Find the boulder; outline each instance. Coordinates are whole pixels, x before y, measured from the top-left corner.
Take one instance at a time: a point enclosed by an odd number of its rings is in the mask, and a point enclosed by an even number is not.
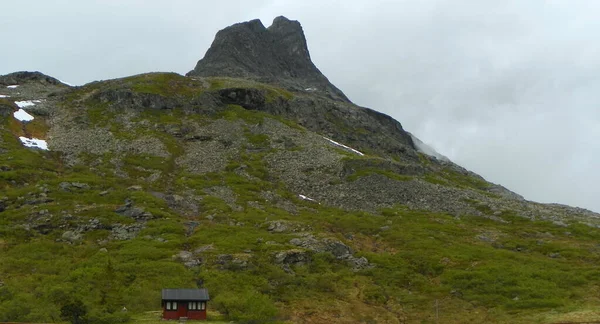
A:
[[[62,182],[59,184],[59,188],[64,191],[75,192],[73,191],[85,190],[89,190],[90,186],[88,184],[76,182]]]
[[[183,263],[187,268],[192,268],[200,266],[202,264],[202,260],[199,258],[195,257],[193,253],[191,252],[182,250],[177,254],[172,256],[173,260]]]
[[[243,269],[247,268],[249,264],[248,261],[250,255],[246,254],[238,254],[234,255],[230,254],[219,254],[217,257],[216,264],[220,265],[220,269],[234,270]]]
[[[153,218],[153,216],[150,212],[146,212],[143,208],[135,207],[134,208],[133,203],[130,199],[126,199],[125,205],[120,207],[115,210],[116,213],[123,216],[132,218],[138,221],[145,221],[149,220]]]
[[[296,246],[318,253],[331,253],[336,259],[345,261],[355,270],[363,269],[371,266],[366,258],[362,257],[358,258],[353,255],[353,251],[350,247],[338,240],[329,238],[316,238],[311,234],[306,234],[299,238],[292,239],[289,243]]]
[[[122,224],[112,224],[110,238],[114,240],[129,240],[135,238],[144,227],[143,223],[137,223],[128,225]]]
[[[214,250],[214,245],[212,244],[208,244],[210,245],[205,245],[198,248],[194,250],[194,254],[199,254],[203,253],[207,251]]]
[[[269,221],[265,223],[269,232],[275,233],[298,232],[303,232],[311,230],[310,226],[302,223],[284,220],[275,220],[273,221]]]
[[[297,249],[288,250],[277,252],[274,256],[274,262],[280,265],[295,266],[299,266],[307,264],[311,261],[311,256],[309,252],[305,250]]]
[[[68,230],[63,233],[61,237],[63,240],[72,243],[74,243],[82,239],[82,236],[80,232],[72,231],[73,230]]]

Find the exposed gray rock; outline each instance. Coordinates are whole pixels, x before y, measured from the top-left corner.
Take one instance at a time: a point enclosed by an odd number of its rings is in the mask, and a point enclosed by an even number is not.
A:
[[[250,256],[247,254],[238,254],[234,255],[230,254],[217,254],[216,264],[220,265],[220,269],[236,270],[248,268],[249,264],[248,260]]]
[[[244,137],[240,136],[244,130],[244,123],[237,121],[229,121],[220,119],[215,121],[210,124],[203,127],[205,132],[215,134],[213,140],[191,142],[187,144],[185,153],[176,160],[177,165],[184,168],[190,172],[200,174],[222,171],[226,166],[230,156],[234,156],[238,154],[240,149],[245,142]]]
[[[112,227],[103,225],[99,219],[97,218],[91,218],[87,223],[80,225],[77,227],[77,231],[84,232],[96,230],[105,229],[109,229]]]
[[[220,76],[250,78],[269,83],[275,83],[299,91],[303,91],[307,88],[316,88],[320,92],[334,99],[348,102],[347,97],[333,85],[328,80],[316,67],[311,61],[305,37],[300,23],[281,16],[274,19],[273,23],[267,30],[259,20],[254,20],[233,25],[218,32],[212,44],[203,59],[199,61],[194,70],[189,72],[187,76]]]
[[[133,202],[128,199],[125,201],[125,205],[118,208],[114,211],[118,214],[135,219],[137,221],[145,221],[149,220],[153,218],[153,216],[150,212],[146,212],[143,208],[135,207],[133,206]]]
[[[194,250],[194,254],[199,254],[203,253],[207,251],[214,250],[214,245],[212,244],[208,244],[210,245],[205,245]]]
[[[68,230],[63,233],[61,237],[64,240],[68,242],[73,243],[80,241],[82,238],[82,236],[80,232],[72,231],[73,230]]]
[[[192,268],[197,267],[201,265],[202,264],[202,260],[201,259],[194,256],[194,254],[188,251],[181,251],[177,254],[172,256],[172,259],[179,262],[183,263],[185,267]]]
[[[355,270],[359,270],[371,266],[366,258],[362,257],[358,258],[353,255],[353,250],[348,246],[337,240],[329,238],[317,238],[310,234],[306,234],[301,237],[290,240],[290,244],[298,246],[317,253],[330,253],[337,259],[346,261]]]
[[[57,79],[39,72],[20,71],[0,76],[0,85],[4,86],[13,85],[22,85],[25,83],[38,83],[44,85],[58,85],[67,87],[67,85],[62,83]]]
[[[59,184],[59,188],[64,191],[69,191],[71,192],[83,190],[89,190],[90,186],[88,184],[76,182],[62,182]]]
[[[213,187],[207,188],[203,190],[206,194],[222,199],[230,207],[234,210],[241,210],[240,206],[236,204],[237,199],[237,195],[235,193],[230,187],[226,186],[215,186]]]
[[[373,267],[373,265],[369,263],[368,259],[364,258],[366,257],[361,257],[357,258],[354,257],[347,259],[348,264],[355,270],[360,270],[369,268]]]
[[[265,223],[268,231],[273,233],[300,232],[304,232],[309,231],[312,229],[310,226],[303,223],[291,221],[283,220],[275,220],[273,221],[269,221]]]
[[[113,224],[111,231],[110,238],[114,240],[129,240],[135,238],[139,233],[145,226],[143,223],[137,223],[128,225],[122,224]]]
[[[281,265],[294,266],[298,266],[305,265],[311,262],[311,256],[309,252],[305,250],[295,249],[280,251],[274,255],[274,263]]]
[[[104,89],[94,94],[92,98],[103,103],[108,103],[114,106],[119,106],[123,107],[134,108],[138,110],[142,109],[163,110],[170,110],[180,106],[177,100],[178,99],[162,96],[158,94],[137,92],[124,88],[117,89]]]

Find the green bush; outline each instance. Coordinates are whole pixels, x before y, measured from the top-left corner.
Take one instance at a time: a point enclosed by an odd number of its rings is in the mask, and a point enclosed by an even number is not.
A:
[[[244,291],[242,292],[227,292],[220,294],[212,301],[216,308],[225,315],[227,319],[242,323],[255,324],[273,322],[277,319],[278,310],[270,298],[266,295],[253,291]]]

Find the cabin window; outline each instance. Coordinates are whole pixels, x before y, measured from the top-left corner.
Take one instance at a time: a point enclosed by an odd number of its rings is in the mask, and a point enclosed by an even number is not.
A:
[[[195,310],[199,309],[197,307],[197,305],[198,307],[197,302],[189,302],[188,305],[188,310]]]
[[[206,303],[205,302],[201,302],[200,304],[200,308],[201,310],[205,310],[206,306]]]
[[[166,305],[166,310],[177,310],[177,302],[167,302]]]

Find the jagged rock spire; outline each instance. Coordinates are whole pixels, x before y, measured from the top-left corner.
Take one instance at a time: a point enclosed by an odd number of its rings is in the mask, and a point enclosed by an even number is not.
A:
[[[232,25],[218,32],[210,48],[192,71],[186,75],[191,76],[222,76],[248,78],[275,84],[295,90],[304,91],[308,89],[319,92],[333,99],[349,102],[348,98],[323,75],[311,60],[303,30],[299,22],[280,16],[275,18],[272,25],[266,29],[259,19]]]

